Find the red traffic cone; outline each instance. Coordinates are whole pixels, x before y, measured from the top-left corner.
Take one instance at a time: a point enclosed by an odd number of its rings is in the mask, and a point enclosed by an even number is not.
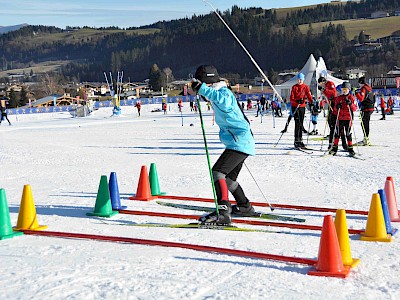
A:
[[[384,188],[387,200],[388,208],[391,222],[400,222],[400,219],[398,207],[396,196],[394,188],[394,181],[392,177],[387,177]]]
[[[148,201],[158,198],[156,197],[158,196],[152,196],[150,185],[150,183],[146,166],[142,166],[139,180],[137,188],[136,195],[128,198],[131,200]]]
[[[308,275],[319,276],[334,277],[338,277],[343,278],[347,277],[350,271],[351,267],[343,265],[339,243],[335,227],[332,217],[329,215],[324,217],[324,219],[321,236],[318,256],[318,260],[316,266],[308,272]]]

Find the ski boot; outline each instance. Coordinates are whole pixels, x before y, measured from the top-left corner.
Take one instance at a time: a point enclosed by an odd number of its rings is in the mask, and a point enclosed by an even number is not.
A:
[[[250,217],[256,215],[256,213],[253,206],[252,206],[249,202],[247,206],[232,205],[232,215],[243,217]]]
[[[335,156],[336,155],[338,150],[338,146],[336,145],[332,146],[332,147],[329,151],[329,155]]]
[[[356,154],[352,146],[349,146],[348,149],[349,156],[354,157]]]
[[[231,225],[232,218],[231,217],[232,209],[231,205],[228,201],[224,200],[218,204],[218,210],[219,214],[215,213],[217,212],[215,211],[200,218],[199,219],[201,225],[222,226],[227,226]]]

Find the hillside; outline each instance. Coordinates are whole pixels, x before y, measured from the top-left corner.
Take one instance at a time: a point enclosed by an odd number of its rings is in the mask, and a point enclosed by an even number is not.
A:
[[[339,24],[344,26],[346,31],[347,37],[350,41],[362,31],[370,35],[372,39],[383,38],[381,37],[390,36],[394,32],[400,30],[400,16],[393,16],[391,17],[382,18],[374,19],[357,19],[330,21],[325,22],[311,23],[312,28],[315,33],[322,33],[322,29],[330,23],[337,25]],[[306,34],[309,28],[309,24],[298,25],[300,30],[303,34]]]
[[[229,79],[238,78],[251,78],[257,75],[257,70],[232,36],[214,13],[170,21],[161,21],[151,25],[125,30],[114,28],[87,28],[63,30],[55,27],[41,26],[28,26],[0,36],[0,71],[10,73],[10,70],[21,69],[27,71],[34,67],[46,66],[46,62],[55,61],[60,65],[61,80],[70,81],[98,81],[103,79],[103,72],[124,70],[124,74],[132,80],[142,80],[148,77],[150,68],[156,63],[160,70],[167,68],[171,69],[175,78],[185,78],[194,71],[199,64],[214,63]],[[331,69],[342,69],[355,66],[370,67],[372,73],[400,64],[400,51],[389,44],[367,55],[361,56],[352,52],[351,40],[363,30],[374,38],[390,35],[394,31],[400,30],[400,17],[394,17],[371,20],[364,18],[379,8],[391,12],[400,5],[400,0],[370,0],[358,3],[350,2],[338,5],[326,4],[280,10],[256,8],[243,9],[237,6],[222,13],[222,17],[246,47],[260,66],[272,77],[279,70],[300,68],[311,52],[317,57],[323,55]],[[310,22],[312,24],[313,34],[308,32]]]

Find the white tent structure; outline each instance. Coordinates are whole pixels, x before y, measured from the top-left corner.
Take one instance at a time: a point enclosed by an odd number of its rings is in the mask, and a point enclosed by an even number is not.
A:
[[[318,96],[317,92],[318,91],[317,86],[318,79],[322,76],[326,77],[328,81],[329,80],[333,82],[336,86],[341,85],[344,81],[340,79],[334,77],[328,74],[325,63],[322,57],[320,57],[317,62],[311,53],[309,57],[303,68],[299,71],[305,75],[304,83],[309,86],[312,94]],[[297,83],[297,76],[294,77],[280,85],[276,85],[275,87],[278,92],[281,96],[283,98],[289,99],[292,86]]]

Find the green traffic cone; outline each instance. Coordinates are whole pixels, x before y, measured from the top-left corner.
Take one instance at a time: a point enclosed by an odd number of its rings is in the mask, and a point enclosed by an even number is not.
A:
[[[150,183],[151,191],[152,196],[164,195],[166,194],[165,192],[161,192],[160,189],[157,171],[155,163],[151,163],[150,168],[149,175],[149,179]]]
[[[111,201],[108,184],[107,177],[106,175],[102,175],[101,177],[97,195],[96,200],[94,211],[90,213],[85,214],[89,216],[110,217],[118,214],[118,211],[113,211],[112,208]]]
[[[0,189],[0,240],[11,238],[15,236],[21,235],[24,233],[22,232],[14,232],[12,228],[11,223],[8,205],[5,191],[4,189]]]

